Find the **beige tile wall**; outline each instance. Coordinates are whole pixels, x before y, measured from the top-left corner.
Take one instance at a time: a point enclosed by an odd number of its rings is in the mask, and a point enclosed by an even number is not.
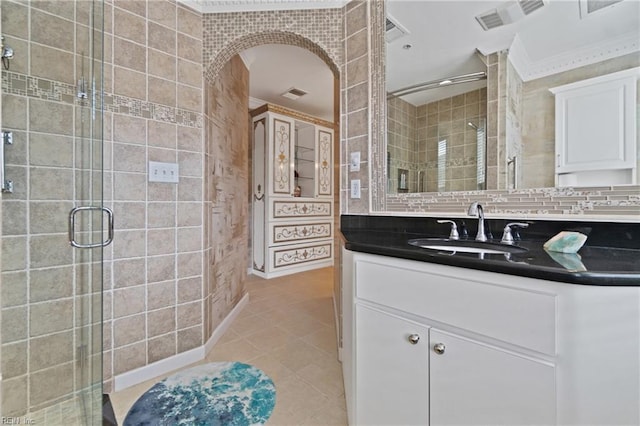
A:
[[[389,178],[387,189],[389,193],[406,192],[417,192],[417,172],[419,168],[419,162],[426,162],[426,158],[419,159],[417,139],[417,121],[418,107],[397,97],[387,99],[387,150],[388,156],[387,163],[389,167],[388,174]],[[400,188],[398,177],[398,169],[403,169],[409,172],[407,186],[404,190]]]
[[[111,262],[104,264],[113,279],[104,283],[104,379],[107,392],[112,388],[112,377],[202,345],[203,341],[203,298],[204,276],[203,253],[204,151],[202,105],[203,80],[200,56],[192,53],[202,49],[202,15],[170,0],[153,0],[143,1],[113,0],[105,3],[105,39],[106,109],[105,150],[110,161],[105,167],[108,192],[104,196],[112,204],[116,219],[115,241],[108,251]],[[148,161],[179,163],[179,180],[178,184],[147,182]]]
[[[370,197],[369,167],[371,159],[369,140],[373,118],[370,103],[373,88],[369,85],[371,69],[371,58],[369,50],[369,39],[371,35],[369,22],[372,11],[379,2],[373,1],[354,0],[345,5],[345,23],[344,48],[345,62],[341,74],[341,149],[342,157],[340,169],[340,213],[365,213],[369,211]],[[361,152],[360,170],[356,172],[349,172],[348,161],[352,152]],[[361,199],[348,198],[351,179],[359,179],[361,187]]]
[[[486,89],[478,89],[455,96],[443,99],[417,107],[399,98],[387,99],[387,151],[390,156],[389,165],[389,180],[387,189],[390,194],[401,192],[435,192],[439,191],[438,166],[438,141],[447,140],[447,151],[446,174],[444,182],[445,191],[477,190],[477,142],[476,131],[467,125],[468,121],[480,126],[486,115]],[[398,183],[398,169],[409,170],[407,191],[400,190]]]
[[[418,108],[418,134],[417,141],[419,162],[426,166],[426,186],[423,191],[430,192],[438,191],[437,161],[438,151],[438,141],[447,140],[447,154],[445,184],[445,191],[477,190],[477,135],[476,130],[466,124],[470,122],[480,127],[484,127],[483,122],[486,116],[487,104],[486,97],[487,89],[478,89],[428,104],[423,108]]]
[[[82,278],[91,270],[88,253],[71,250],[67,240],[67,215],[75,201],[94,188],[85,184],[88,174],[80,160],[88,159],[86,139],[88,127],[82,124],[88,113],[85,102],[76,98],[75,81],[89,65],[87,57],[89,26],[90,20],[88,2],[42,2],[32,3],[4,1],[0,4],[3,32],[7,44],[15,49],[15,56],[8,70],[2,71],[2,129],[14,131],[14,144],[7,147],[7,178],[15,181],[15,192],[2,196],[2,281],[0,299],[2,323],[1,337],[2,363],[2,409],[5,416],[19,415],[50,405],[67,398],[83,384],[75,366],[77,348],[83,344],[79,337],[86,330],[84,310],[92,303],[88,296],[74,297],[89,290]]]
[[[500,51],[487,56],[487,188],[498,189],[507,189],[508,172],[506,166],[506,158],[507,154],[506,145],[506,125],[508,105],[508,90],[507,86],[508,70],[508,64],[507,51]]]

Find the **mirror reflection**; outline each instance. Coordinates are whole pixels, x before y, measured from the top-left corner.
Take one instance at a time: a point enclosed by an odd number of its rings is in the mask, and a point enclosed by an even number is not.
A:
[[[387,193],[447,191],[625,184],[638,184],[638,77],[640,73],[640,2],[632,0],[597,1],[593,0],[447,1],[413,1],[389,0],[387,4]],[[578,81],[587,86],[586,93],[603,93],[600,98],[579,92],[573,100],[559,100],[558,88],[572,88]],[[609,89],[612,83],[601,81],[603,75],[616,75],[621,72],[627,76],[623,88]],[[572,127],[556,117],[556,110],[571,118]],[[600,88],[607,86],[610,91],[605,94]]]
[[[387,97],[387,131],[388,193],[419,192],[435,192],[486,189],[486,88],[481,88],[421,105],[417,107],[397,96]]]

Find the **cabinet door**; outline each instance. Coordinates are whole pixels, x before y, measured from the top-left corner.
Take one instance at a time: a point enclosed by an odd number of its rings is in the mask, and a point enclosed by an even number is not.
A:
[[[430,338],[431,349],[430,358],[430,425],[514,425],[525,424],[548,425],[556,423],[555,388],[555,367],[551,364],[529,358],[472,340],[431,329]]]
[[[270,127],[269,139],[270,143],[269,166],[269,177],[272,183],[271,194],[278,195],[292,195],[294,188],[294,166],[293,157],[295,137],[295,127],[294,120],[284,116],[269,113]]]
[[[582,81],[550,89],[556,96],[556,137],[557,173],[565,173],[601,170],[632,169],[636,167],[636,86],[640,71],[632,69]],[[606,182],[603,184],[628,183],[634,182]]]
[[[356,387],[356,412],[355,425],[401,425],[428,424],[428,360],[429,354],[428,335],[429,329],[422,325],[367,307],[356,304],[356,345],[355,349]]]
[[[316,194],[319,196],[328,196],[332,195],[333,187],[333,182],[332,178],[333,172],[333,132],[329,129],[318,127],[317,130],[316,168],[317,172],[316,185]]]

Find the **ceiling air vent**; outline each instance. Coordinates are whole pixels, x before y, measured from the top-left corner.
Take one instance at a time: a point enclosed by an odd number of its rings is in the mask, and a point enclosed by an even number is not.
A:
[[[480,15],[476,16],[476,19],[485,31],[497,27],[515,22],[539,9],[545,5],[545,0],[518,0],[516,1],[510,1],[495,9],[486,12]]]
[[[583,20],[586,17],[590,14],[598,11],[613,5],[622,1],[623,0],[580,0],[580,15]]]
[[[524,14],[527,15],[544,6],[544,1],[542,0],[519,0],[518,3]]]
[[[393,18],[387,15],[386,20],[386,28],[385,37],[387,44],[402,37],[408,34],[409,32]]]
[[[293,87],[280,95],[284,97],[293,100],[295,100],[307,94],[308,93],[300,89]]]
[[[497,11],[498,10],[494,10],[478,16],[475,18],[485,31],[490,29],[504,25],[505,23],[500,16]]]

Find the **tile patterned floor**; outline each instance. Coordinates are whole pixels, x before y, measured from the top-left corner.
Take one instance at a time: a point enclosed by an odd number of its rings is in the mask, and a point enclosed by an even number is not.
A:
[[[317,270],[266,280],[251,275],[248,280],[249,303],[203,362],[230,361],[240,361],[256,366],[269,375],[276,385],[276,407],[267,425],[347,425],[347,420],[341,366],[337,359],[337,348],[332,296],[333,268],[325,268]],[[112,400],[119,423],[123,421],[129,408],[138,397],[165,375],[127,389],[111,394]]]

